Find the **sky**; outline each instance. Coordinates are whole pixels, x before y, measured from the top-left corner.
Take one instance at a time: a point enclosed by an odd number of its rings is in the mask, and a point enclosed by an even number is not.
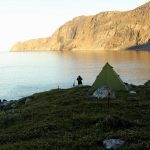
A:
[[[96,14],[100,12],[107,11],[120,10],[120,11],[133,9],[149,1],[150,0],[85,0],[58,0],[0,0],[0,51],[9,50],[15,43],[35,38],[46,37],[50,37],[53,32],[67,21],[72,19],[77,16],[86,15],[92,15]]]

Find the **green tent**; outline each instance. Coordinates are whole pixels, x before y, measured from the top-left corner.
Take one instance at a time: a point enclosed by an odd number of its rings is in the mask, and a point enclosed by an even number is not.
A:
[[[91,88],[90,92],[93,92],[99,88],[104,87],[102,86],[107,86],[113,88],[111,89],[117,91],[121,90],[120,91],[122,90],[125,91],[129,89],[127,87],[120,78],[118,74],[114,71],[112,66],[108,63],[106,63],[106,64],[103,68],[101,72],[97,77]]]

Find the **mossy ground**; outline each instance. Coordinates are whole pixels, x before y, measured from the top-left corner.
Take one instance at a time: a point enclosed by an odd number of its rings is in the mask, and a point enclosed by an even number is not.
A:
[[[137,87],[133,90],[137,91],[137,94],[130,94],[127,92],[117,92],[117,100],[111,100],[111,104],[109,108],[106,100],[98,100],[89,96],[88,93],[90,87],[81,87],[83,88],[62,89],[54,90],[33,95],[31,101],[26,104],[24,99],[19,101],[15,102],[15,108],[11,108],[10,105],[0,112],[0,149],[3,150],[103,150],[104,148],[102,142],[104,139],[115,138],[120,138],[126,141],[124,145],[119,149],[123,150],[127,149],[144,150],[150,150],[150,88],[146,87]],[[98,124],[109,115],[114,115],[125,119],[133,124],[133,126],[126,128],[117,127],[114,129],[107,129],[101,128]]]

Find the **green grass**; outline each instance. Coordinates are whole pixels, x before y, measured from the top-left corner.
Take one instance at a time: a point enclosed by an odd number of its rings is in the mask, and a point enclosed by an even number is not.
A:
[[[142,87],[136,87],[137,94],[130,94],[126,92],[117,92],[117,100],[111,100],[111,104],[109,108],[107,105],[107,100],[98,100],[89,96],[88,93],[90,87],[75,88],[71,89],[61,90],[54,90],[42,93],[34,94],[31,101],[25,104],[25,99],[15,102],[14,103],[13,109],[10,105],[0,112],[0,149],[3,150],[54,150],[102,150],[104,149],[102,142],[104,139],[115,138],[120,138],[126,141],[124,145],[119,149],[124,150],[128,149],[131,150],[149,150],[150,148],[150,88],[140,86]],[[99,125],[108,115],[120,117],[134,125],[125,128],[117,127],[113,128],[105,129]]]

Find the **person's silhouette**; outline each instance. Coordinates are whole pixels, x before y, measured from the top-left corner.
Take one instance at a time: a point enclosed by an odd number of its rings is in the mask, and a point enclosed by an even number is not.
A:
[[[82,80],[83,80],[81,76],[80,75],[77,77],[78,85],[82,85]]]

